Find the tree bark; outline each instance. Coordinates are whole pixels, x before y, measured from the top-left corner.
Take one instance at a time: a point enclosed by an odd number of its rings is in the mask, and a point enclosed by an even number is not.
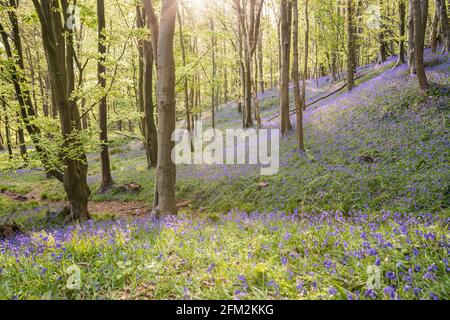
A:
[[[107,99],[106,94],[103,93],[99,103],[99,128],[100,130],[99,135],[101,147],[101,164],[102,180],[99,192],[104,193],[110,190],[113,185],[113,181],[111,172],[108,143],[108,118]],[[98,35],[98,49],[99,57],[97,67],[97,71],[98,83],[104,92],[106,89],[106,69],[105,65],[106,53],[106,37],[104,0],[97,0]]]
[[[43,42],[47,59],[52,91],[59,111],[61,128],[61,133],[64,139],[63,148],[75,149],[77,157],[64,156],[63,161],[65,166],[64,179],[64,188],[69,202],[67,208],[68,213],[67,220],[82,220],[91,219],[87,208],[90,192],[87,182],[87,158],[78,134],[81,129],[79,111],[75,102],[70,97],[74,89],[74,62],[72,42],[72,30],[64,28],[67,16],[68,4],[66,0],[41,1],[32,0],[37,11],[41,25]],[[65,13],[62,21],[61,12]]]
[[[154,116],[154,111],[155,105],[153,99],[153,69],[155,61],[153,46],[151,40],[141,40],[139,43],[139,50],[142,57],[142,81],[140,81],[141,90],[140,99],[142,99],[141,111],[144,115],[141,123],[144,139],[144,145],[146,153],[147,163],[148,170],[149,169],[157,166],[157,131]],[[145,8],[137,7],[138,26],[150,28]]]
[[[428,0],[413,0],[414,31],[415,60],[416,72],[420,88],[423,91],[427,90],[429,85],[425,71],[424,60],[424,44],[426,28],[428,12]]]
[[[245,1],[237,0],[233,0],[239,23],[240,39],[241,39],[244,53],[243,54],[244,94],[243,127],[246,128],[253,126],[252,113],[251,115],[252,93],[252,81],[251,66],[253,57],[257,47],[260,29],[260,19],[263,6],[264,0],[251,0]]]
[[[446,0],[437,0],[439,3],[440,19],[441,25],[441,29],[443,41],[443,48],[442,53],[449,52],[450,42],[450,31],[449,27],[447,9]]]
[[[260,32],[258,39],[258,66],[259,86],[259,91],[262,93],[266,92],[265,91],[264,72],[263,63],[263,41],[262,32]]]
[[[158,33],[155,29],[155,24],[150,23],[152,35],[158,34],[157,47],[157,82],[156,89],[158,109],[158,159],[157,163],[154,202],[154,209],[158,216],[174,215],[177,211],[175,193],[176,175],[176,167],[172,160],[171,156],[174,146],[174,142],[171,138],[175,128],[176,101],[175,88],[175,65],[173,48],[174,44],[175,25],[177,9],[177,0],[164,0],[162,4],[160,24],[160,29]],[[153,0],[144,0],[147,15],[153,11]]]
[[[347,0],[347,45],[347,88],[350,92],[354,87],[354,83],[355,61],[354,63],[355,56],[354,47],[355,49],[354,38],[353,13],[354,3],[353,5],[353,0]]]
[[[214,34],[215,30],[215,27],[214,22],[212,18],[210,18],[211,43],[212,48],[211,53],[212,73],[211,80],[211,123],[213,130],[215,127],[215,120],[216,100],[216,90],[215,83],[217,74],[216,57],[216,38]]]
[[[292,71],[294,86],[294,92],[296,112],[296,127],[298,147],[299,151],[304,151],[303,123],[303,111],[300,94],[299,63],[298,35],[299,29],[298,0],[293,0],[293,39],[293,67]]]
[[[408,29],[408,63],[410,71],[410,75],[412,76],[416,74],[415,57],[414,32],[414,22],[413,1],[415,0],[409,0],[409,8]]]
[[[304,55],[304,60],[302,77],[301,100],[301,109],[304,110],[306,109],[306,81],[308,77],[308,70],[309,48],[309,10],[308,12],[309,6],[308,8],[309,3],[308,0],[305,0],[304,14],[305,18],[305,32]]]
[[[437,50],[438,36],[439,19],[440,15],[439,0],[435,0],[436,7],[435,10],[432,23],[432,31],[430,36],[431,48],[432,53],[436,53]]]
[[[9,118],[7,113],[6,104],[5,102],[2,98],[2,102],[4,114],[5,134],[6,143],[9,157],[11,159],[13,154],[12,149],[11,135],[10,133]]]
[[[286,136],[292,128],[289,113],[289,82],[290,60],[291,34],[291,21],[292,9],[290,1],[282,0],[280,9],[281,19],[280,42],[281,40],[281,75],[280,98],[281,129],[281,135]]]
[[[405,22],[406,8],[404,0],[399,0],[399,29],[398,54],[398,58],[396,66],[399,66],[405,63],[406,63],[405,56],[405,47],[404,43],[405,29]]]

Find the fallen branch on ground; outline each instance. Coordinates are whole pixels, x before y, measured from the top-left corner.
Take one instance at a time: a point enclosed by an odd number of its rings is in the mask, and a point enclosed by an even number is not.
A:
[[[347,83],[344,84],[344,85],[340,87],[336,90],[330,93],[311,102],[305,106],[305,109],[322,100],[326,99],[331,96],[337,93],[347,87]],[[280,116],[280,113],[278,113],[278,114],[268,120],[265,121],[267,122],[271,121],[273,120]],[[369,73],[365,73],[354,78],[356,79],[353,80],[357,80],[368,74]],[[290,112],[290,116],[294,115],[295,114],[297,110],[295,109],[291,109]]]

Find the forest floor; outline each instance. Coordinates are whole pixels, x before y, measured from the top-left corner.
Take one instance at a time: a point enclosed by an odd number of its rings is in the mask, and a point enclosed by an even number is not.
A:
[[[56,298],[211,299],[289,298],[294,299],[446,299],[450,298],[449,235],[449,126],[450,62],[448,56],[433,55],[428,52],[426,58],[427,72],[432,88],[424,95],[418,92],[416,78],[410,78],[406,66],[394,69],[395,56],[380,66],[370,65],[360,69],[356,88],[350,93],[342,91],[309,107],[304,113],[306,152],[300,155],[296,150],[295,132],[281,140],[279,174],[272,176],[261,176],[257,165],[182,165],[177,168],[177,193],[180,215],[159,221],[148,215],[152,201],[154,170],[147,170],[145,154],[140,143],[112,136],[111,159],[114,179],[117,185],[135,182],[143,187],[139,192],[125,192],[117,188],[106,194],[97,194],[100,176],[99,155],[89,155],[89,183],[93,191],[90,208],[95,221],[75,226],[63,226],[51,215],[64,204],[64,193],[60,184],[36,170],[23,169],[13,173],[0,173],[0,220],[17,221],[26,233],[0,241],[0,298]],[[278,127],[278,96],[275,89],[259,95],[264,128]],[[217,129],[239,128],[241,121],[234,104],[219,108],[216,117]],[[330,85],[325,78],[307,83],[308,103],[341,87],[342,82]],[[66,285],[71,274],[66,271],[71,264],[81,268],[82,288],[69,290]],[[374,288],[367,285],[371,266],[380,272],[380,284]],[[211,121],[206,114],[203,125]]]

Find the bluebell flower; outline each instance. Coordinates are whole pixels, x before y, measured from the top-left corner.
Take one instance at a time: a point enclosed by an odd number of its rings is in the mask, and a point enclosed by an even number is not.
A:
[[[417,298],[422,290],[421,288],[415,287],[413,290],[414,295],[415,295]]]
[[[429,295],[432,300],[439,300],[439,299],[438,295],[434,294],[436,293],[430,292]]]
[[[208,273],[211,273],[212,269],[215,268],[216,264],[215,266],[215,263],[213,263],[209,266],[208,271]]]
[[[391,280],[395,280],[396,278],[395,273],[391,271],[387,271],[389,272],[385,272],[387,273],[385,274],[387,278]]]
[[[429,272],[426,272],[423,277],[424,279],[433,280],[435,279],[433,278],[435,278],[433,274]]]
[[[438,271],[438,268],[436,264],[432,264],[432,265],[428,267],[428,271],[430,272],[434,272]]]
[[[395,287],[391,286],[387,286],[386,288],[385,286],[384,292],[387,296],[388,294],[391,299],[395,299],[396,294],[396,290]]]
[[[364,294],[365,297],[368,298],[375,299],[376,297],[376,292],[372,289],[367,289]]]

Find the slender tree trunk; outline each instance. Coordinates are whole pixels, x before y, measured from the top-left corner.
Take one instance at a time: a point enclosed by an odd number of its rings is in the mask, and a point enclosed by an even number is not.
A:
[[[186,128],[190,133],[191,131],[191,123],[190,108],[189,101],[190,103],[189,94],[189,81],[187,76],[185,76],[183,82],[184,86],[184,96],[185,112]],[[183,34],[183,32],[181,14],[180,10],[178,10],[177,17],[178,17],[179,33],[179,38],[181,50],[182,59],[183,67],[186,68],[187,62],[186,57],[185,40]]]
[[[212,69],[211,86],[211,114],[212,128],[215,128],[215,119],[216,99],[216,92],[215,83],[217,74],[216,57],[216,39],[214,34],[215,30],[215,26],[212,17],[210,20],[211,42],[212,47],[211,54]]]
[[[251,73],[251,58],[245,49],[244,58],[245,62],[244,63],[244,90],[245,88],[244,95],[244,128],[248,128],[253,126],[253,123],[251,107],[252,103],[251,104],[252,99],[251,78],[252,78]]]
[[[9,158],[11,159],[13,155],[12,148],[11,136],[10,131],[9,118],[7,113],[6,104],[4,100],[2,100],[3,109],[4,113],[5,135],[6,142]]]
[[[261,123],[260,111],[258,97],[258,63],[257,58],[255,55],[254,64],[255,68],[254,77],[254,81],[252,81],[253,85],[253,99],[255,111],[255,119],[258,128],[261,128],[262,124]]]
[[[303,151],[304,149],[303,124],[303,112],[300,93],[299,64],[298,34],[299,30],[298,0],[293,0],[293,67],[292,71],[294,86],[294,91],[296,114],[297,138],[298,146],[298,150]]]
[[[408,4],[409,9],[408,28],[408,63],[410,70],[410,75],[412,76],[416,74],[415,57],[415,53],[414,34],[415,32],[414,23],[413,0],[409,0],[409,6]]]
[[[399,66],[405,63],[406,63],[405,56],[405,48],[404,44],[405,30],[405,22],[406,8],[404,0],[399,0],[399,31],[398,58],[396,66]]]
[[[155,123],[154,114],[153,87],[153,80],[154,52],[152,42],[149,40],[141,40],[139,48],[142,59],[142,81],[140,81],[141,93],[140,99],[142,99],[142,104],[141,109],[144,115],[142,121],[142,128],[144,139],[144,146],[146,151],[147,163],[148,170],[149,169],[157,166],[157,131]],[[137,9],[137,14],[138,18],[137,20],[138,26],[150,28],[145,9],[138,6]]]
[[[417,77],[419,82],[420,89],[424,91],[428,89],[428,82],[427,77],[425,72],[424,59],[424,43],[428,12],[428,0],[413,0],[414,27],[415,61]]]
[[[331,54],[331,58],[330,73],[330,82],[332,83],[336,82],[337,78],[337,65],[336,67],[337,59],[337,55],[334,49],[333,50]]]
[[[224,90],[223,91],[223,95],[224,103],[228,103],[229,99],[228,98],[228,88],[229,84],[228,75],[228,69],[227,65],[225,65],[223,70],[224,72],[224,82],[223,86]],[[227,57],[227,49],[226,42],[223,42],[223,56],[225,60]]]
[[[301,108],[302,110],[306,109],[306,83],[308,76],[308,70],[309,48],[309,13],[308,8],[309,10],[309,4],[308,0],[305,0],[304,8],[305,28],[305,32],[304,55],[304,60],[302,77],[301,100]]]
[[[266,92],[265,91],[264,74],[263,63],[263,36],[261,31],[258,38],[258,66],[259,86],[259,91],[262,93]]]
[[[443,41],[443,48],[442,53],[449,52],[450,42],[450,30],[449,26],[447,9],[446,0],[437,0],[439,3],[440,18],[441,24],[441,29]]]
[[[281,15],[281,28],[280,32],[281,36],[280,40],[281,42],[281,75],[280,98],[281,129],[281,134],[285,137],[292,128],[290,120],[289,97],[289,77],[290,65],[291,19],[292,6],[290,2],[286,0],[282,0],[280,9]]]
[[[23,127],[21,122],[20,121],[20,116],[21,115],[17,114],[18,125],[17,128],[17,136],[19,147],[20,154],[22,158],[26,161],[27,161],[28,156],[25,138]]]
[[[99,103],[99,124],[100,134],[99,132],[101,147],[101,164],[102,180],[99,192],[104,193],[111,189],[113,185],[113,181],[111,173],[109,153],[108,142],[108,117],[107,98],[105,93],[103,93]],[[104,0],[97,0],[98,35],[98,49],[99,57],[97,67],[97,72],[98,82],[102,90],[106,91],[106,69],[105,65],[106,53],[106,37]]]
[[[438,35],[439,19],[440,15],[439,10],[439,0],[435,0],[436,6],[433,18],[432,24],[431,41],[431,49],[432,53],[436,53],[437,49]]]
[[[378,34],[379,49],[378,52],[378,59],[377,63],[380,64],[385,62],[387,58],[387,46],[385,38],[385,31],[386,27],[384,14],[383,11],[383,0],[379,0],[380,7],[382,11],[381,16],[381,28]],[[352,18],[352,23],[353,21],[353,16]]]
[[[142,136],[144,137],[143,140],[144,148],[145,146],[145,134],[144,99],[144,51],[144,39],[139,39],[137,43],[138,55],[138,69],[137,90],[137,94],[138,110],[142,115],[140,122],[140,127]],[[136,27],[141,29],[145,27],[145,12],[138,3],[135,8],[136,10]]]
[[[354,7],[353,0],[347,0],[347,38],[348,36],[347,43],[347,55],[348,53],[347,62],[347,88],[350,92],[354,87],[354,79],[355,65],[354,61],[355,57],[354,46],[354,37],[353,14],[353,9]]]

